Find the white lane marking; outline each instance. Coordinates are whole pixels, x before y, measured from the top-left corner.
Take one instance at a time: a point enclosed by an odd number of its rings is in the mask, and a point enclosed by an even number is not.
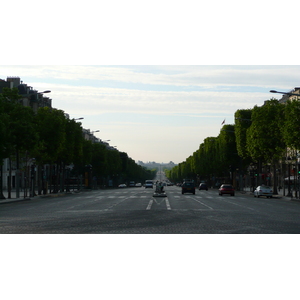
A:
[[[192,197],[190,197],[191,199],[207,207],[211,210],[213,210],[213,208],[196,199]]]
[[[165,198],[166,206],[167,206],[167,210],[171,210],[170,204],[168,198]]]
[[[256,209],[254,209],[250,207],[245,206],[235,203],[232,202],[227,200],[223,200],[223,202],[225,202],[238,206],[248,209],[256,211],[254,210]]]
[[[153,199],[152,198],[149,202],[148,206],[147,206],[146,210],[150,210],[153,203]]]

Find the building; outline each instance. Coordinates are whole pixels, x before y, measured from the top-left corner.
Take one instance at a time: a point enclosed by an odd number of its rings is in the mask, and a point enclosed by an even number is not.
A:
[[[300,97],[300,87],[295,87],[294,89],[290,91],[285,94],[284,93],[282,97],[279,101],[279,103],[283,103],[284,104],[289,100],[298,100]],[[294,94],[299,94],[299,96],[298,96]]]

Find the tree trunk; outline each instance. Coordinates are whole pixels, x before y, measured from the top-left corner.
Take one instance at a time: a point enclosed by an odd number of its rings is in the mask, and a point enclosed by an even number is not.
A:
[[[8,199],[11,199],[11,190],[12,174],[12,167],[11,158],[7,158],[9,159],[9,169],[8,184]]]
[[[278,185],[276,171],[276,164],[277,163],[273,162],[273,177],[272,175],[273,183],[273,193],[274,195],[278,195]]]
[[[19,198],[20,196],[20,178],[19,161],[19,152],[20,151],[16,150],[16,177],[15,175],[16,181],[16,198]]]
[[[3,160],[1,161],[0,172],[0,199],[6,199],[3,193]]]
[[[37,179],[38,191],[38,195],[41,195],[42,193],[42,167],[39,163],[37,166]]]

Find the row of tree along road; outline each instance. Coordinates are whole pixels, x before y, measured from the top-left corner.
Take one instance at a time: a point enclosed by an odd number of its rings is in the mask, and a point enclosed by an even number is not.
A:
[[[272,98],[264,103],[261,107],[257,106],[251,109],[240,109],[235,112],[235,124],[229,125],[224,125],[217,137],[207,137],[195,152],[184,161],[166,173],[168,178],[173,181],[180,181],[184,178],[192,178],[199,182],[204,181],[208,182],[211,186],[216,186],[223,182],[233,183],[236,188],[242,190],[247,186],[252,188],[257,185],[264,184],[273,186],[274,195],[279,187],[284,187],[287,183],[289,191],[293,187],[297,197],[297,192],[299,189],[299,180],[297,175],[300,171],[298,163],[298,151],[300,147],[300,101],[294,100],[288,100],[285,104],[281,103],[276,99]]]
[[[2,166],[4,159],[9,158],[10,170],[15,170],[14,183],[17,191],[24,190],[24,198],[28,194],[34,195],[36,187],[39,194],[50,192],[64,191],[76,177],[76,184],[82,183],[85,187],[90,188],[95,184],[99,186],[116,186],[120,183],[132,180],[140,182],[153,178],[156,171],[151,171],[139,165],[124,152],[109,149],[105,144],[98,142],[93,142],[84,138],[81,123],[67,117],[63,110],[41,106],[35,114],[31,107],[26,107],[19,103],[20,96],[17,89],[3,88],[0,98],[0,161]],[[2,167],[1,167],[0,190],[0,197],[3,198],[2,183]],[[10,181],[9,188],[13,185]]]

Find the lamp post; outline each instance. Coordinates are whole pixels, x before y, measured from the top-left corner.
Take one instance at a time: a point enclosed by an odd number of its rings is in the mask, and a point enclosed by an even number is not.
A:
[[[36,170],[35,159],[32,159],[31,172],[30,177],[31,181],[29,182],[31,182],[30,189],[30,197],[34,197],[35,195],[34,189],[35,185],[35,178]]]
[[[74,121],[85,119],[82,117],[78,118],[75,118]]]
[[[295,93],[291,92],[283,92],[274,90],[270,90],[271,93],[275,93],[284,94],[290,96],[294,96],[292,95],[296,96],[300,96],[300,94]]]

